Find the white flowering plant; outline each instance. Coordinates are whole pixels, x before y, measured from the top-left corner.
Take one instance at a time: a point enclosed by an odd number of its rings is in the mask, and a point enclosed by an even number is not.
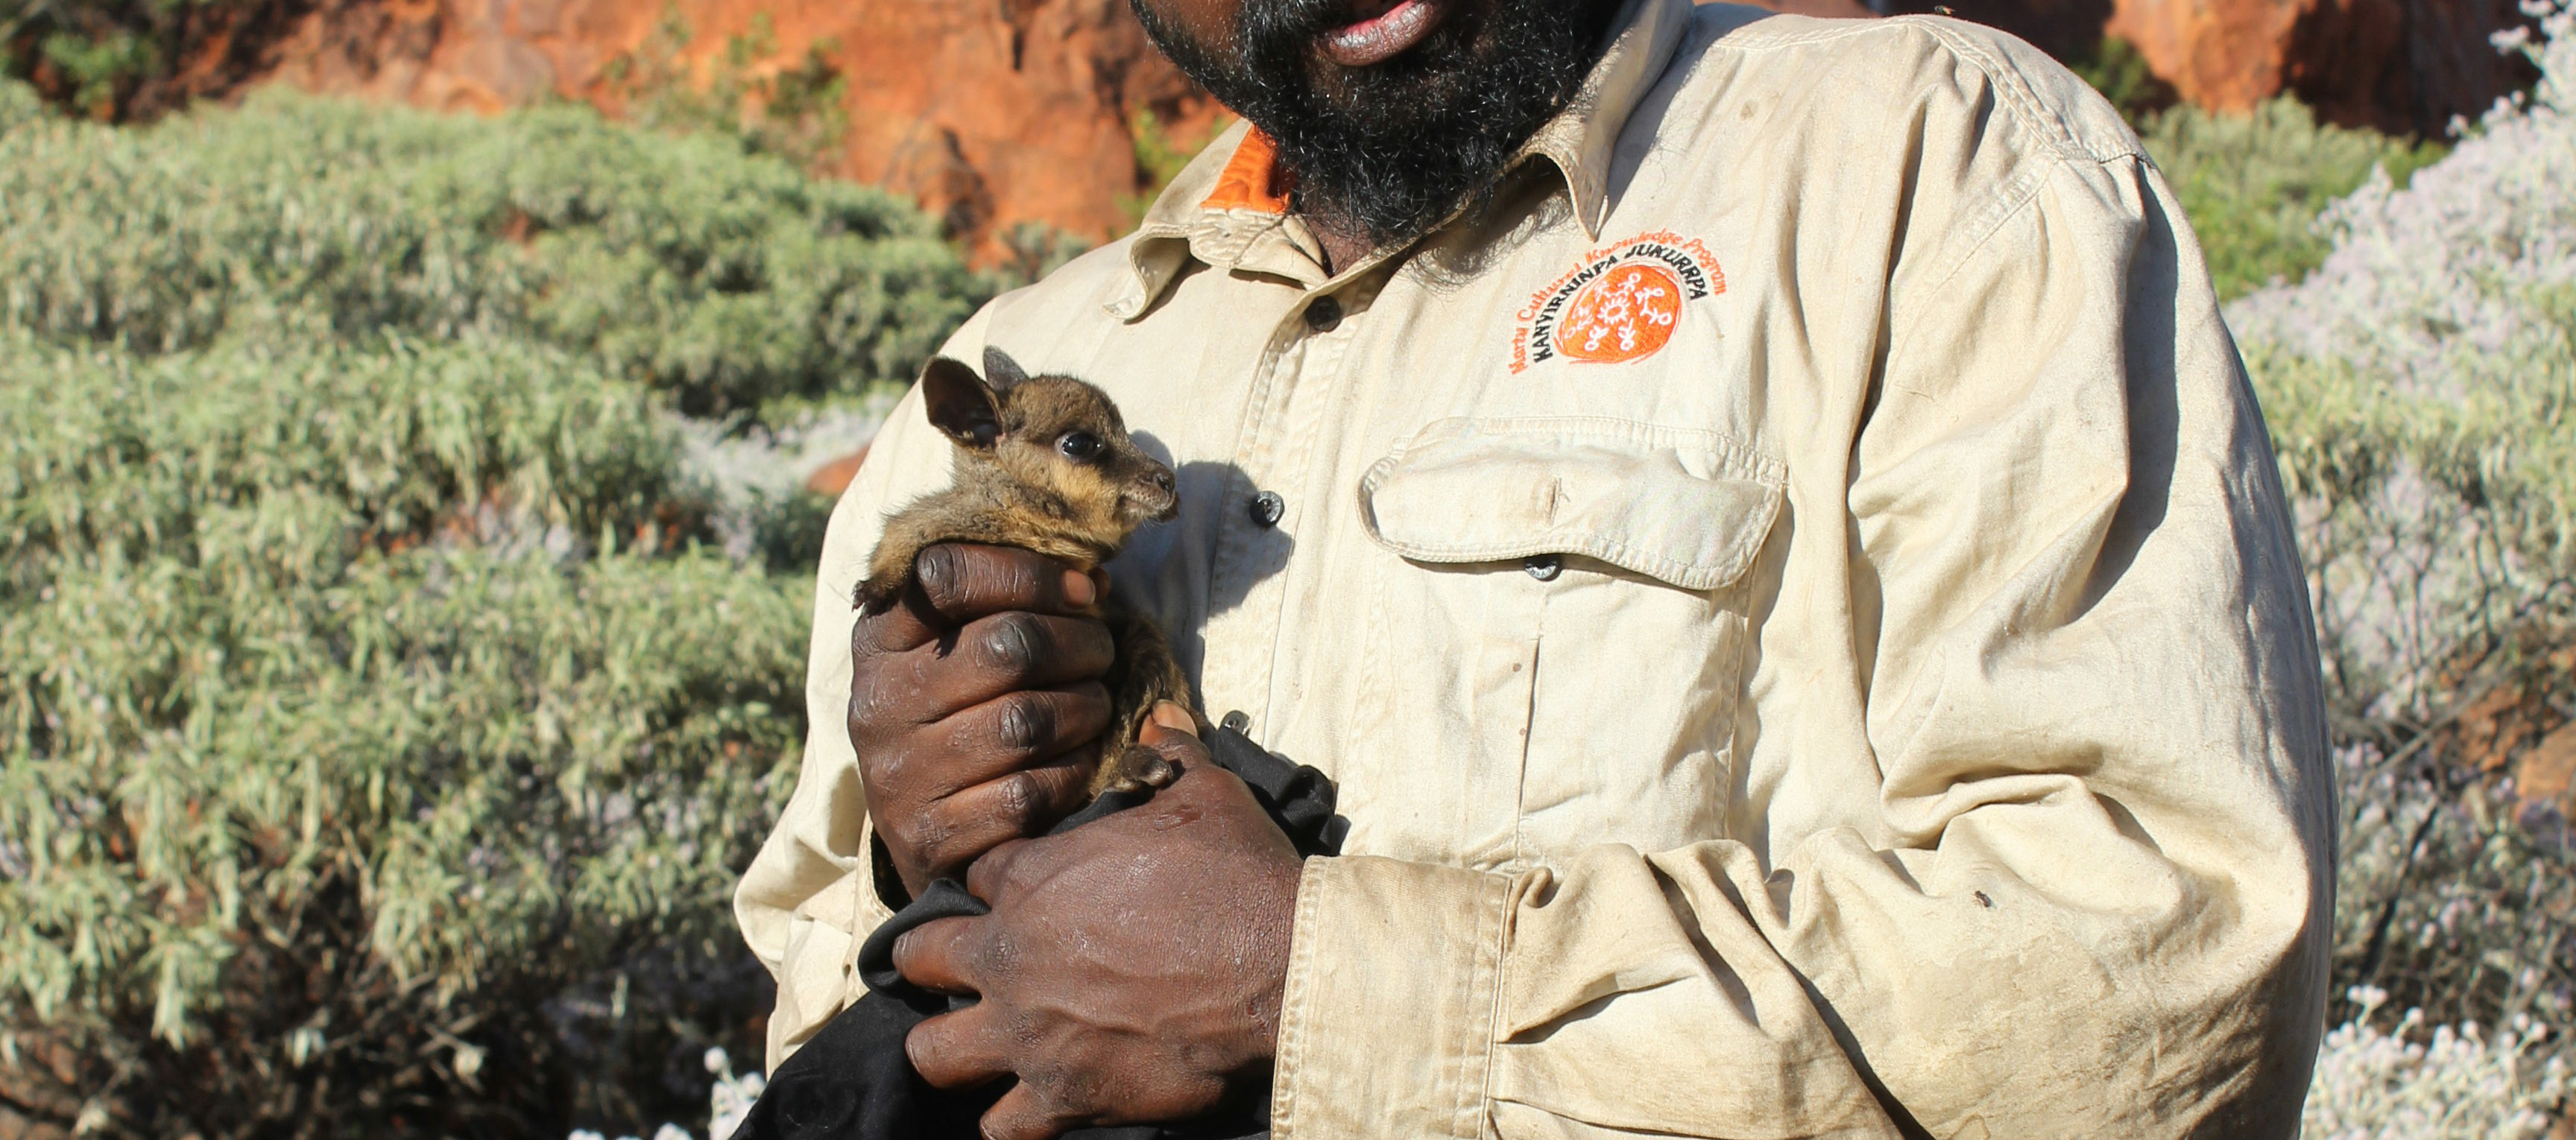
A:
[[[2561,1055],[2576,998],[2576,864],[2559,792],[2518,782],[2520,760],[2576,708],[2576,670],[2565,652],[2576,615],[2576,237],[2576,7],[2548,0],[2527,6],[2535,26],[2498,39],[2538,67],[2539,85],[2459,129],[2454,149],[2401,184],[2383,169],[2326,210],[2318,232],[2332,247],[2312,275],[2251,293],[2227,309],[2265,409],[2299,521],[2328,683],[2342,818],[2333,973],[2345,989],[2309,1095],[2307,1135],[2340,1139],[2538,1136],[2570,1092]]]
[[[2500,1032],[2488,1033],[2474,1021],[2425,1029],[2423,1011],[2411,1008],[2384,1029],[2378,1016],[2388,997],[2385,991],[2358,986],[2347,996],[2359,1014],[2326,1035],[2303,1116],[2305,1140],[2524,1140],[2544,1135],[2552,1123],[2552,1113],[2571,1090],[2567,1061],[2543,1049],[2549,1032],[2525,1014]]]

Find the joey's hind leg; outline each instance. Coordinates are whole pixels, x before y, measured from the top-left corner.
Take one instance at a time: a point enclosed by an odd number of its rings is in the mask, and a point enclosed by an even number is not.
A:
[[[1138,741],[1157,704],[1169,701],[1188,711],[1200,738],[1206,739],[1209,729],[1163,633],[1150,619],[1113,604],[1104,613],[1116,646],[1116,658],[1106,682],[1112,697],[1111,721],[1101,765],[1092,785],[1092,793],[1166,786],[1178,772],[1157,752]]]
[[[1122,792],[1167,786],[1178,774],[1178,769],[1154,749],[1140,743],[1130,743],[1105,753],[1091,789],[1094,796],[1110,792]]]

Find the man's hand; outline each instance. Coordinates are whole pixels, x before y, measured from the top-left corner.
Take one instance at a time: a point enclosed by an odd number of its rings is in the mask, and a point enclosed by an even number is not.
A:
[[[916,561],[917,584],[892,609],[860,619],[855,628],[848,724],[871,817],[904,888],[916,898],[931,879],[951,876],[1004,840],[1038,833],[1083,804],[1109,714],[1109,696],[1098,680],[1112,662],[1113,640],[1093,610],[1100,582],[1041,555],[1010,548],[946,544],[928,547]]]
[[[988,1140],[1042,1140],[1085,1125],[1178,1121],[1207,1113],[1266,1072],[1275,1050],[1301,858],[1242,782],[1209,760],[1179,707],[1165,704],[1143,736],[1182,772],[1148,802],[1052,837],[1005,842],[970,867],[967,888],[994,908],[987,917],[942,919],[909,932],[896,943],[893,960],[905,978],[937,992],[981,995],[974,1007],[928,1019],[912,1031],[906,1045],[915,1068],[935,1087],[967,1087],[1012,1074],[1019,1079],[982,1120]]]

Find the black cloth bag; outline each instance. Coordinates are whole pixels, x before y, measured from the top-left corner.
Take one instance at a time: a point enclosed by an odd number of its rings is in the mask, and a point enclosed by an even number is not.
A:
[[[903,1044],[911,1028],[933,1015],[972,1004],[974,998],[934,995],[903,980],[892,965],[893,944],[902,933],[940,918],[984,915],[990,909],[953,880],[939,879],[872,933],[862,946],[856,962],[869,992],[834,1018],[769,1078],[766,1087],[731,1140],[978,1140],[978,1119],[1010,1087],[1008,1079],[981,1088],[950,1092],[930,1087],[912,1068]],[[1334,812],[1335,788],[1322,773],[1269,753],[1234,728],[1220,728],[1208,743],[1213,760],[1242,779],[1303,855],[1335,854],[1348,827]],[[1065,1140],[1253,1140],[1268,1136],[1265,1099],[1186,1127],[1133,1126],[1076,1130]],[[1147,801],[1151,791],[1105,794],[1051,830],[1056,834]]]

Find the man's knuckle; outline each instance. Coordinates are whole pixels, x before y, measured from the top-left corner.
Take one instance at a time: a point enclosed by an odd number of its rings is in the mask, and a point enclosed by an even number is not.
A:
[[[1014,676],[1023,676],[1034,668],[1042,652],[1043,638],[1034,616],[1020,611],[997,616],[991,620],[979,639],[980,653],[987,668]]]
[[[998,932],[974,946],[968,955],[979,975],[999,980],[1006,980],[1016,976],[1022,956],[1017,940],[1007,932]]]
[[[924,548],[915,559],[915,575],[925,592],[942,599],[956,596],[966,576],[965,551],[953,545],[939,544]]]
[[[867,749],[859,752],[857,759],[857,768],[872,801],[889,799],[886,789],[901,785],[911,767],[908,755],[898,749]]]
[[[891,731],[913,719],[915,710],[922,700],[925,689],[918,681],[884,669],[871,669],[854,675],[849,702],[849,718],[854,733]]]
[[[1034,774],[1027,771],[1018,771],[1003,777],[998,781],[996,810],[1006,823],[1017,829],[1023,829],[1035,819],[1042,806],[1042,792]]]
[[[1039,750],[1053,739],[1057,722],[1054,706],[1039,694],[1023,691],[1003,697],[993,730],[993,743],[1003,751],[1015,754],[1026,754]]]
[[[885,719],[883,704],[877,693],[869,689],[854,689],[849,702],[847,716],[847,726],[855,744],[874,739]]]

